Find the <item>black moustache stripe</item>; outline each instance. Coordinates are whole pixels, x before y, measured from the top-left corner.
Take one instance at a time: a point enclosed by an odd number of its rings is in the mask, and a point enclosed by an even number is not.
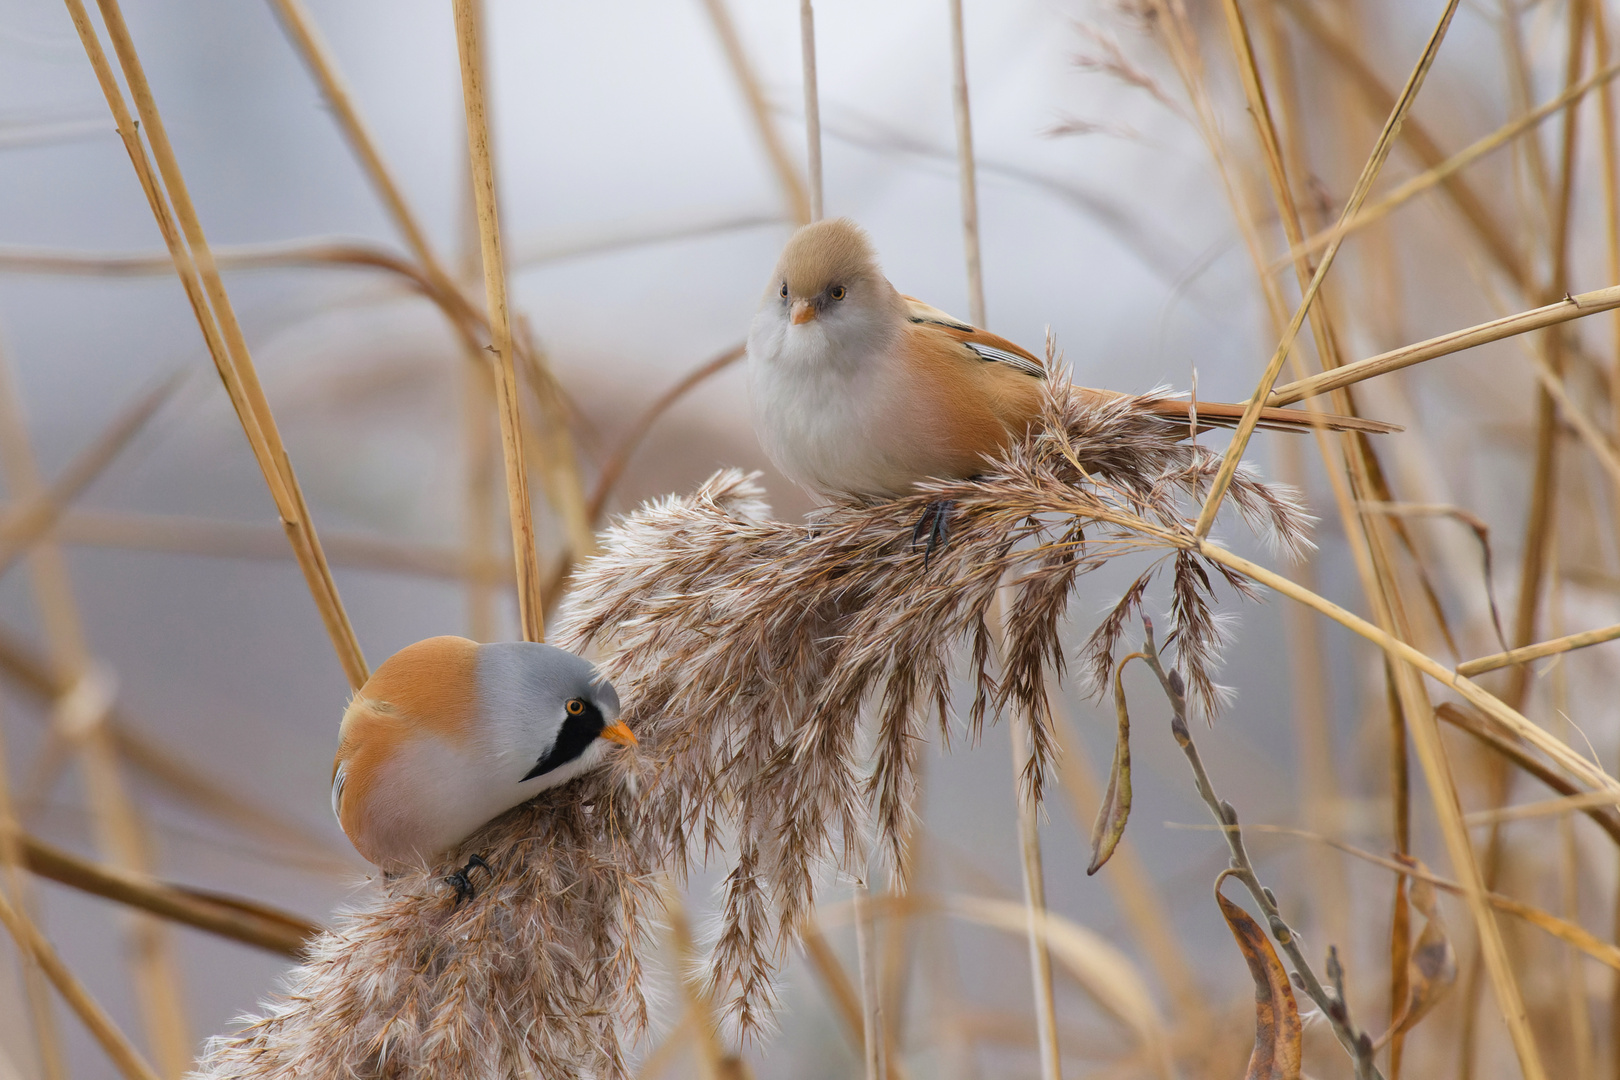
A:
[[[554,745],[523,778],[521,782],[541,776],[578,758],[600,734],[606,725],[600,710],[592,703],[586,701],[584,709],[579,715],[566,715]]]

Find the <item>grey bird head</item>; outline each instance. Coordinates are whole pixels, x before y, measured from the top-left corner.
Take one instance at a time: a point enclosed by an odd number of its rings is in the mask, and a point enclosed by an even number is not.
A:
[[[560,784],[597,764],[610,743],[633,744],[636,738],[619,719],[621,705],[616,691],[591,662],[555,646],[526,642],[486,644],[479,649],[479,683],[483,697],[481,704],[496,751],[510,777],[501,782],[523,784],[527,795]]]

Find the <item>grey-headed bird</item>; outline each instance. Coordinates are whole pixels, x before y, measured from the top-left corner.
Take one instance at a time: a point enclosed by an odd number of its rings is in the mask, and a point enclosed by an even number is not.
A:
[[[332,807],[346,835],[364,858],[385,869],[419,865],[457,845],[484,824],[544,790],[562,784],[601,763],[611,743],[634,745],[636,737],[619,718],[620,702],[612,685],[585,659],[550,645],[522,642],[480,644],[464,638],[443,635],[408,645],[379,666],[352,700],[343,716],[331,787]],[[451,880],[460,895],[468,891],[466,872],[483,861],[476,857]]]

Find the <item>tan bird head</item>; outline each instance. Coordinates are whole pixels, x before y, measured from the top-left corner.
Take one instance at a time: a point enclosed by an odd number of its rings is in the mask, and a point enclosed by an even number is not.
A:
[[[828,362],[847,362],[889,342],[905,323],[904,302],[882,273],[866,232],[846,217],[807,224],[792,235],[779,258],[749,334],[750,358],[813,366]]]

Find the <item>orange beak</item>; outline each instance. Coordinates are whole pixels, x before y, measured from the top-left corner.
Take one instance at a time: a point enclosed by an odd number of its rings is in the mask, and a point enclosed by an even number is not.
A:
[[[801,299],[793,301],[790,311],[790,320],[792,324],[797,325],[807,322],[815,318],[815,309],[810,300]]]
[[[606,727],[599,733],[599,737],[618,744],[631,746],[638,745],[638,741],[635,735],[622,720],[617,720],[611,725]]]

